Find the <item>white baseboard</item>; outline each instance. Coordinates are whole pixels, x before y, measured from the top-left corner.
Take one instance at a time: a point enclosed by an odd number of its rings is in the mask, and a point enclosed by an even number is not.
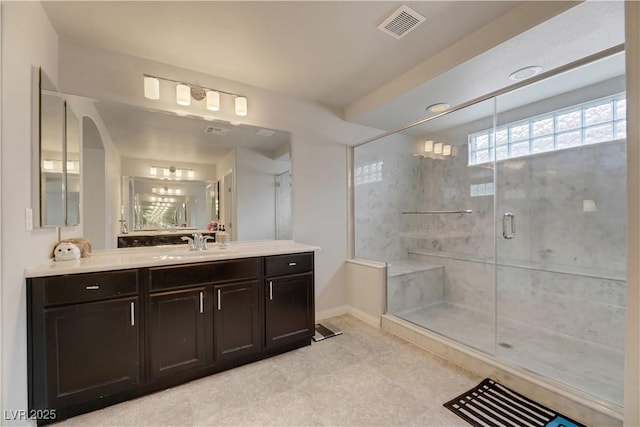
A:
[[[341,306],[330,309],[321,311],[316,311],[315,316],[315,321],[323,320],[328,318],[333,317],[344,315],[350,313],[348,304]]]
[[[349,314],[358,319],[376,328],[380,328],[381,324],[381,320],[379,317],[373,316],[367,313],[352,306],[348,305],[345,305],[326,310],[316,312],[316,322],[333,317]]]
[[[381,318],[369,314],[352,306],[348,306],[348,314],[349,314],[358,319],[376,328],[381,328]]]

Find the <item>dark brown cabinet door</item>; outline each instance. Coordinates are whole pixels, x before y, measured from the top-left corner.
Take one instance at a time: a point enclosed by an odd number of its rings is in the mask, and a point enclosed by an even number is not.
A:
[[[140,357],[139,310],[138,297],[45,309],[47,385],[48,402],[53,407],[77,404],[132,388],[141,383]]]
[[[267,349],[288,344],[305,339],[310,339],[314,332],[313,273],[307,273],[266,279],[265,297],[266,341]]]
[[[261,334],[260,328],[259,285],[257,281],[249,281],[247,282],[218,285],[214,287],[215,306],[214,313],[215,341],[215,359],[216,363],[231,361],[238,358],[260,352]]]
[[[149,341],[150,375],[152,380],[167,376],[187,372],[205,367],[208,363],[207,353],[211,354],[212,337],[210,308],[212,300],[210,288],[204,287],[200,287],[184,290],[152,294],[149,298],[149,318],[148,331]]]

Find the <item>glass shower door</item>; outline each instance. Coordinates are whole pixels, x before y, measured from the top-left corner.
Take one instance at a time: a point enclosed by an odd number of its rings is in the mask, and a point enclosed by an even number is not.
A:
[[[493,354],[495,349],[495,295],[493,163],[488,131],[475,143],[477,164],[469,165],[468,133],[493,127],[494,101],[488,100],[451,113],[418,126],[412,130],[421,136],[418,141],[413,137],[406,137],[406,144],[397,137],[395,141],[381,140],[359,147],[355,154],[355,205],[366,209],[357,210],[356,253],[361,257],[387,261],[387,312],[486,353]]]
[[[626,243],[626,162],[624,77],[595,81],[592,64],[497,97],[497,125],[495,129],[496,183],[496,210],[497,356],[540,374],[622,406]],[[603,60],[593,68],[611,70],[617,67],[624,73],[624,57],[620,55]],[[588,80],[588,85],[580,86],[573,83]]]

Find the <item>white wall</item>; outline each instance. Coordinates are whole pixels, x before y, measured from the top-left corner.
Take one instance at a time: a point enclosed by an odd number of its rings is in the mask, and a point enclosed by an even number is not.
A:
[[[275,239],[275,174],[280,170],[280,163],[254,150],[240,148],[236,149],[236,158],[237,172],[236,177],[237,187],[237,233],[239,241],[252,240],[262,240]]]
[[[2,254],[1,291],[2,314],[1,349],[2,359],[1,380],[2,398],[1,405],[2,413],[11,410],[27,410],[26,298],[24,272],[25,267],[46,261],[57,239],[56,229],[44,229],[25,231],[24,209],[31,206],[31,138],[31,66],[41,66],[55,83],[58,79],[58,52],[57,37],[39,2],[3,2],[2,43],[2,157],[1,174],[2,220]],[[3,419],[2,424],[13,425],[20,423]]]

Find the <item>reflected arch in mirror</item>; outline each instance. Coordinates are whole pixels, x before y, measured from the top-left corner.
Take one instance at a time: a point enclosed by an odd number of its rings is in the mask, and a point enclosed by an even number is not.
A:
[[[83,167],[82,184],[82,189],[104,189],[106,185],[106,169],[105,150],[101,135],[96,124],[92,118],[85,116],[82,120],[82,163]],[[87,193],[83,191],[82,218],[84,235],[92,244],[96,248],[106,248],[109,240],[107,234],[106,201],[104,192]],[[87,197],[91,198],[90,202]]]

